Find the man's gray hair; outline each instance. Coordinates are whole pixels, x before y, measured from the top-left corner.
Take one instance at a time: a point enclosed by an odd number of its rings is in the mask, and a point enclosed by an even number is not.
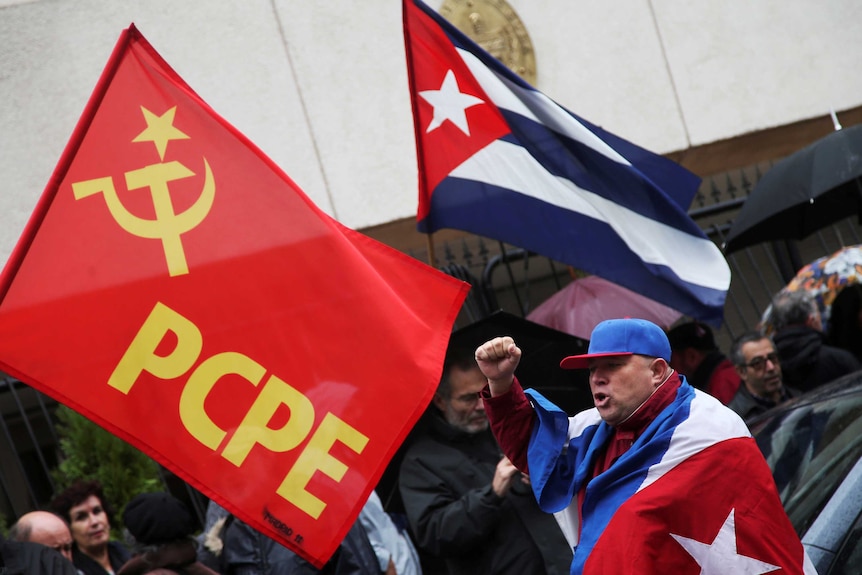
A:
[[[772,299],[772,308],[766,321],[776,332],[793,325],[805,325],[811,317],[819,313],[816,301],[811,293],[803,289],[796,291],[781,292]]]
[[[9,540],[20,542],[29,542],[32,531],[32,524],[28,521],[17,521],[9,530],[7,536]]]
[[[742,351],[742,347],[747,343],[760,341],[765,339],[766,340],[773,341],[770,337],[758,331],[749,331],[738,337],[733,343],[730,349],[729,358],[732,364],[738,367],[743,367],[746,363],[746,359]]]

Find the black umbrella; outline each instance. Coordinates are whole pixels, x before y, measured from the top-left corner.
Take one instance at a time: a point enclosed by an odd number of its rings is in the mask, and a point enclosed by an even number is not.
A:
[[[775,240],[800,240],[820,229],[854,214],[862,214],[862,124],[838,130],[781,160],[763,176],[743,205],[732,225],[724,246],[727,253],[761,242]]]
[[[485,342],[497,336],[511,336],[522,351],[522,358],[515,373],[524,388],[534,388],[570,415],[594,405],[589,387],[587,370],[564,370],[559,367],[560,361],[568,355],[587,353],[589,341],[539,324],[503,311],[497,311],[489,316],[454,332],[450,340],[450,344],[473,350]]]

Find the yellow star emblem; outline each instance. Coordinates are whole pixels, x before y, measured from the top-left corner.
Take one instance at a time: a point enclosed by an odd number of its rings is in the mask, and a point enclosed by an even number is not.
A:
[[[131,142],[139,142],[150,141],[154,143],[161,159],[163,161],[168,142],[172,140],[189,139],[189,136],[184,133],[173,126],[173,123],[176,110],[176,106],[170,109],[160,116],[158,116],[141,105],[141,110],[148,127],[135,137]]]

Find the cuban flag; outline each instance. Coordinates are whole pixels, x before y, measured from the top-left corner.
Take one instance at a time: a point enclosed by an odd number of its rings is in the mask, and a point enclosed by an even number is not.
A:
[[[404,28],[419,170],[418,230],[427,234],[443,228],[460,229],[512,244],[610,280],[702,321],[720,325],[730,277],[729,266],[717,246],[706,237],[686,212],[700,179],[673,162],[638,147],[583,120],[534,89],[419,0],[404,0]]]
[[[664,409],[627,451],[609,469],[590,480],[596,456],[609,441],[613,429],[602,421],[595,408],[570,418],[536,391],[527,390],[538,416],[527,454],[533,488],[542,510],[556,513],[563,526],[572,526],[566,533],[575,550],[571,573],[589,575],[743,575],[782,574],[817,575],[783,509],[770,470],[743,421],[714,398],[683,382],[673,403]],[[578,494],[586,483],[581,515],[578,511]]]

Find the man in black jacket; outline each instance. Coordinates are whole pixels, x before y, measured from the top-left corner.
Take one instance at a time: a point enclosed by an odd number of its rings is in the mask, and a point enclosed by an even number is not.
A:
[[[748,332],[737,338],[732,345],[730,359],[735,366],[742,382],[736,393],[727,406],[740,415],[744,421],[748,422],[753,418],[799,394],[797,390],[785,386],[782,377],[782,365],[774,343],[769,337],[757,332]]]
[[[773,338],[781,361],[785,384],[804,392],[829,382],[839,377],[862,368],[855,356],[846,350],[830,346],[825,343],[820,312],[812,295],[805,290],[790,292],[781,292],[773,300],[767,323],[774,331]]]
[[[433,401],[426,434],[416,440],[406,453],[400,469],[399,484],[406,512],[416,544],[426,553],[444,559],[449,574],[568,574],[572,556],[572,550],[554,517],[540,510],[525,477],[503,456],[492,434],[478,393],[485,386],[486,380],[475,361],[473,350],[449,348],[443,370],[443,376]],[[423,564],[426,575],[431,571]]]

